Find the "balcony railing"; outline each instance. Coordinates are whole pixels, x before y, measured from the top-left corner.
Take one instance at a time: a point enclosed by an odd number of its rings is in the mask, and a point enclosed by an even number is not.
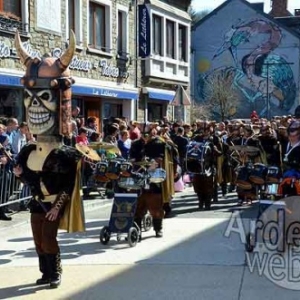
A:
[[[29,30],[28,25],[29,24],[23,24],[21,20],[17,20],[10,18],[5,17],[0,15],[0,31],[10,32],[13,33],[17,30],[21,33],[19,34],[27,34]]]

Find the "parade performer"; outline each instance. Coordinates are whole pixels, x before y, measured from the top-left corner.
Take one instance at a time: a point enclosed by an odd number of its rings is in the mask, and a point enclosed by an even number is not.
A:
[[[138,199],[137,207],[135,217],[136,224],[141,228],[142,219],[147,211],[148,210],[153,219],[153,228],[156,234],[156,237],[163,237],[163,220],[165,213],[164,208],[164,204],[173,192],[168,186],[174,186],[174,175],[173,168],[170,167],[170,155],[167,143],[163,138],[154,133],[155,129],[152,129],[151,136],[142,135],[141,138],[133,142],[130,151],[130,157],[133,161],[133,164],[145,161],[145,157],[149,161],[154,160],[153,168],[160,167],[166,170],[166,181],[162,183],[150,183],[149,188],[144,188]]]
[[[283,179],[280,185],[278,192],[280,194],[286,196],[300,195],[300,182],[299,184],[300,176],[300,120],[293,120],[287,128],[288,138],[289,141],[286,147],[283,162]]]
[[[199,209],[203,209],[204,206],[206,210],[210,210],[211,206],[211,202],[214,194],[214,189],[215,163],[215,151],[219,152],[213,143],[213,140],[211,136],[211,127],[209,122],[205,121],[199,127],[198,134],[196,133],[192,140],[191,144],[189,146],[193,149],[198,148],[193,146],[193,142],[202,143],[204,147],[208,147],[205,149],[201,148],[201,155],[203,151],[205,153],[205,157],[203,156],[204,161],[200,162],[202,158],[198,156],[199,161],[197,162],[191,161],[189,164],[189,154],[187,154],[187,168],[189,172],[193,173],[193,182],[192,180],[194,190],[197,195],[199,203]],[[190,170],[191,165],[200,165],[199,171],[197,167],[194,173],[193,170]],[[188,153],[193,150],[188,149]]]
[[[30,131],[38,137],[36,143],[29,144],[23,147],[16,159],[14,173],[22,182],[30,187],[33,198],[29,205],[31,213],[31,224],[34,242],[39,261],[39,266],[42,276],[35,284],[50,284],[51,289],[60,286],[62,272],[59,246],[57,240],[58,229],[64,229],[69,232],[84,231],[84,222],[82,205],[80,197],[80,154],[75,148],[67,147],[62,144],[63,137],[70,137],[72,132],[71,107],[71,86],[75,81],[70,77],[69,66],[75,51],[75,34],[71,32],[68,48],[60,58],[49,57],[31,58],[23,46],[18,31],[15,36],[15,46],[21,61],[26,66],[26,72],[21,81],[25,88],[25,97],[24,102],[26,110],[27,121]]]

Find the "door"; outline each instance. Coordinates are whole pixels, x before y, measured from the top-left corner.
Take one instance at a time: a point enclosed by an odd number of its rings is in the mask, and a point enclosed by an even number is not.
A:
[[[85,119],[85,123],[88,117],[95,117],[97,121],[96,120],[97,124],[98,132],[102,132],[101,124],[100,120],[101,112],[101,106],[99,100],[95,101],[91,101],[87,100],[85,102],[85,114],[86,112]]]

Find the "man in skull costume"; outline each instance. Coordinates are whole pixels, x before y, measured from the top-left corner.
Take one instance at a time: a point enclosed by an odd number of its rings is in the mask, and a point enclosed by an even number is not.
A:
[[[31,224],[34,242],[39,261],[39,268],[43,276],[35,284],[50,284],[51,289],[60,286],[62,272],[59,246],[57,240],[58,229],[64,229],[69,232],[84,231],[84,226],[82,204],[80,198],[80,187],[79,183],[80,171],[80,160],[81,156],[77,150],[63,145],[62,141],[63,137],[70,137],[72,132],[71,123],[71,86],[75,81],[70,77],[69,66],[75,51],[75,36],[71,31],[69,47],[60,58],[49,57],[41,58],[32,58],[23,47],[18,31],[15,37],[15,45],[21,61],[26,66],[26,72],[21,81],[25,88],[25,96],[24,103],[26,108],[27,122],[31,132],[37,136],[37,142],[23,147],[16,159],[14,170],[15,175],[24,183],[30,187],[33,198],[29,205],[31,212]]]

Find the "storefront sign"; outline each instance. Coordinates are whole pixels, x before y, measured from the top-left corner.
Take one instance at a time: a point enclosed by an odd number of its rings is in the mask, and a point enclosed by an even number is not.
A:
[[[37,57],[40,58],[43,56],[41,54],[40,51],[33,49],[32,48],[29,42],[24,42],[23,45],[28,54],[33,58]]]
[[[99,62],[99,66],[101,69],[101,75],[106,77],[121,78],[128,78],[129,76],[129,72],[126,71],[128,70],[124,70],[118,67],[115,67],[108,64],[107,60],[104,59]]]
[[[69,68],[74,70],[78,70],[87,72],[92,69],[92,64],[90,61],[86,60],[79,59],[78,56],[74,56],[72,59],[71,63],[69,64]],[[59,58],[62,54],[62,50],[59,48],[55,48],[52,52],[52,56],[55,57]]]
[[[138,32],[139,40],[139,57],[144,58],[148,57],[150,55],[151,49],[151,43],[150,28],[151,24],[150,19],[150,15],[148,10],[147,5],[143,4],[138,6],[139,20]]]
[[[11,48],[10,45],[10,41],[7,41],[7,43],[4,39],[4,41],[0,41],[0,58],[13,58],[17,59],[18,57],[15,48]],[[30,43],[28,42],[24,42],[23,45],[28,54],[32,57],[41,57],[40,52],[32,49]]]
[[[118,93],[116,92],[105,89],[95,89],[97,88],[93,89],[93,95],[96,95],[108,97],[118,98]]]
[[[11,53],[11,51],[10,47],[3,42],[1,40],[0,45],[0,57],[3,58],[10,57]]]

